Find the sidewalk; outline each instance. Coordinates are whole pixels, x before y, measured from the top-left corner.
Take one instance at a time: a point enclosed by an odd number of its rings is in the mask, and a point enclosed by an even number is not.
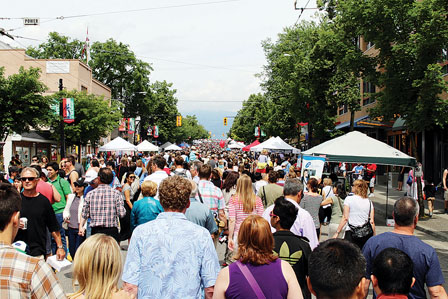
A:
[[[434,203],[435,208],[432,218],[426,217],[418,222],[416,229],[433,236],[442,241],[448,241],[448,214],[444,214],[444,204],[443,199],[437,197]],[[374,202],[375,212],[378,216],[386,218],[386,185],[381,185],[377,184],[375,187],[375,196],[370,198]],[[389,192],[387,208],[387,216],[392,219],[393,206],[396,200],[404,195],[405,191],[398,191],[393,188],[389,188]],[[425,201],[425,214],[428,214],[427,205]]]

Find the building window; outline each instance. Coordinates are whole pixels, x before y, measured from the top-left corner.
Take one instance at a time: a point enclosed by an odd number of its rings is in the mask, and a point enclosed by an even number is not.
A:
[[[82,85],[81,86],[81,91],[84,92],[88,92],[88,88]]]
[[[364,81],[363,82],[363,94],[368,94],[375,93],[375,85],[370,82]]]
[[[368,50],[374,46],[374,43],[370,42],[367,42],[367,45],[366,50]]]
[[[365,106],[373,103],[376,101],[372,98],[371,97],[367,98],[364,98],[363,101],[363,106]]]
[[[338,109],[338,114],[341,115],[342,115],[348,112],[348,108],[347,105],[340,105]]]
[[[442,58],[441,62],[443,62],[448,61],[448,49],[442,49]]]
[[[442,66],[442,73],[443,75],[447,75],[448,73],[448,64],[444,64],[446,65]]]

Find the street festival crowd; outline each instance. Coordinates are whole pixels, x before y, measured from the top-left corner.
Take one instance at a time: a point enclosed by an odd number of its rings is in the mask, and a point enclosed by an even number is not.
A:
[[[85,167],[79,163],[77,155],[69,155],[59,163],[35,155],[30,166],[24,167],[18,156],[13,158],[7,175],[1,178],[0,193],[0,298],[312,298],[366,298],[371,283],[376,297],[382,298],[446,298],[444,279],[436,251],[415,236],[419,207],[415,198],[404,196],[395,202],[393,212],[395,223],[393,231],[376,235],[373,202],[376,165],[327,164],[323,179],[300,173],[300,162],[296,156],[265,151],[260,153],[225,151],[216,143],[205,143],[174,153],[122,155],[103,153],[89,157]],[[52,255],[60,262],[66,258],[73,263],[73,293],[65,294],[48,262]],[[320,242],[322,226],[328,226],[328,240]],[[225,244],[225,255],[218,259],[217,244]],[[126,260],[122,261],[121,250],[127,250]],[[447,189],[445,172],[443,187]],[[340,180],[342,176],[351,180]]]

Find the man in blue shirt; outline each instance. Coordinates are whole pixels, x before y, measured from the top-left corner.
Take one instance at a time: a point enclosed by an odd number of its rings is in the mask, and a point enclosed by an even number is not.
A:
[[[190,195],[190,207],[186,210],[185,214],[186,218],[192,222],[197,224],[207,229],[210,233],[213,239],[215,237],[214,233],[218,231],[218,227],[211,211],[204,203],[201,203],[196,200],[198,189],[197,184],[193,180],[189,180],[192,186],[192,191]]]
[[[395,202],[394,206],[393,215],[395,222],[394,231],[388,232],[370,238],[362,249],[367,262],[366,273],[366,277],[370,278],[372,271],[372,265],[376,256],[386,248],[396,248],[406,253],[412,260],[414,264],[414,273],[415,283],[409,294],[408,298],[426,298],[426,294],[424,286],[426,285],[431,298],[446,298],[447,295],[442,285],[444,284],[444,277],[442,273],[437,254],[431,246],[423,242],[415,236],[413,234],[418,221],[418,214],[419,208],[417,202],[411,198],[407,197],[403,197]],[[368,288],[370,281],[365,286]]]
[[[192,186],[188,180],[179,176],[174,176],[164,179],[159,186],[159,194],[160,202],[165,211],[154,220],[139,226],[134,230],[126,259],[122,278],[125,290],[139,298],[202,298],[202,289],[205,289],[205,298],[212,298],[215,282],[220,269],[218,258],[209,231],[189,221],[184,214],[190,204],[190,195]]]

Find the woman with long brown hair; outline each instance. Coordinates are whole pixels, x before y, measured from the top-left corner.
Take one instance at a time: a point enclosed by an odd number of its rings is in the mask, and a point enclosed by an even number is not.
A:
[[[302,208],[309,212],[313,219],[315,225],[317,236],[320,237],[320,231],[319,212],[320,206],[323,199],[322,197],[318,192],[319,183],[316,178],[310,178],[307,183],[307,187],[308,191],[304,196],[299,204],[301,208]]]
[[[352,189],[353,195],[347,196],[344,202],[344,208],[342,218],[335,234],[334,232],[333,238],[336,238],[343,228],[348,223],[345,230],[345,239],[357,245],[362,249],[367,240],[375,234],[374,212],[374,208],[372,203],[367,196],[368,190],[368,184],[363,180],[355,180]],[[361,237],[356,235],[354,232],[363,226],[367,226],[370,224],[371,228],[371,232]]]
[[[236,262],[221,270],[215,283],[214,294],[213,298],[264,298],[290,298],[299,299],[303,298],[301,290],[295,274],[289,263],[281,260],[273,253],[274,245],[274,239],[272,235],[269,223],[264,219],[257,215],[250,215],[245,219],[241,225],[238,237],[238,251],[235,256]]]
[[[228,246],[230,250],[234,250],[235,244],[238,237],[239,229],[241,225],[245,218],[252,214],[256,214],[262,216],[264,210],[261,198],[255,195],[254,191],[253,191],[251,178],[248,175],[244,174],[240,176],[237,182],[237,186],[235,195],[230,198],[229,203],[229,242]]]

